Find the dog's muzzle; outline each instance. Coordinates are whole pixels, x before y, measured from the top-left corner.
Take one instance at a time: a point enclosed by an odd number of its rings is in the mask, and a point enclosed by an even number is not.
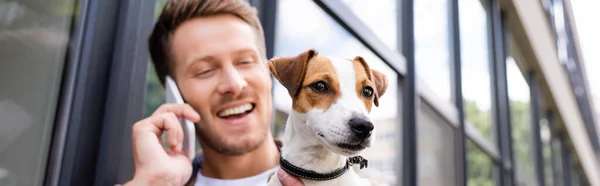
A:
[[[352,117],[348,122],[349,125],[352,130],[354,135],[361,141],[366,139],[370,137],[374,128],[374,126],[372,122],[368,120],[361,117]]]

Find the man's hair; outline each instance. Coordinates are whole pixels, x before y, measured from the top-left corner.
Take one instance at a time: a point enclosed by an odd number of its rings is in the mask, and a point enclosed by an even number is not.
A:
[[[258,17],[256,9],[249,5],[246,1],[240,0],[167,0],[161,13],[148,40],[150,56],[161,84],[165,86],[165,77],[172,72],[172,66],[173,62],[171,46],[171,38],[176,29],[182,24],[187,21],[195,18],[219,15],[233,15],[243,20],[253,28],[256,37],[255,39],[261,60],[266,60],[266,51],[264,35],[262,26]]]

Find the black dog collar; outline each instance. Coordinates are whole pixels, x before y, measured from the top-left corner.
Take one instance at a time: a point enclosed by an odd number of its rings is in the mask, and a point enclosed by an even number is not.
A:
[[[348,169],[351,164],[360,164],[360,169],[367,167],[368,161],[360,156],[356,156],[354,157],[348,158],[344,167],[340,168],[328,173],[319,173],[311,170],[307,170],[296,166],[290,163],[282,157],[280,157],[280,165],[282,169],[291,174],[297,177],[306,179],[313,180],[321,181],[334,179],[344,174]]]

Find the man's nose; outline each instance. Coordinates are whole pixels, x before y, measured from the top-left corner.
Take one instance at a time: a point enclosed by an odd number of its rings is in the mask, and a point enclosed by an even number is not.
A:
[[[244,77],[236,68],[232,67],[226,67],[223,74],[222,79],[219,85],[218,84],[218,89],[219,93],[224,94],[231,94],[236,95],[240,93],[247,85],[247,83]]]

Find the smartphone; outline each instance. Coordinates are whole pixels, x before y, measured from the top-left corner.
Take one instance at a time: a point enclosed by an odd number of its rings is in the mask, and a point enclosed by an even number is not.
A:
[[[195,155],[195,130],[194,123],[187,119],[180,117],[178,120],[182,127],[184,134],[184,139],[182,147],[183,152],[187,154],[190,159],[194,159]],[[185,103],[181,95],[177,85],[175,81],[168,75],[166,78],[166,93],[165,95],[167,103],[176,103],[181,104]]]

